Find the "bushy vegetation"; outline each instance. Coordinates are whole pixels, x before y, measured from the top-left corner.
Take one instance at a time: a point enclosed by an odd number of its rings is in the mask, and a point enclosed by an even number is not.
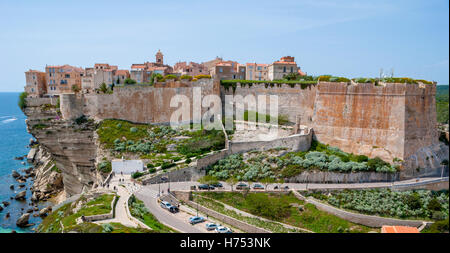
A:
[[[154,167],[162,166],[162,169],[168,169],[176,166],[175,162],[191,157],[197,157],[215,150],[223,149],[225,145],[225,138],[222,131],[210,130],[197,130],[173,129],[168,126],[160,126],[140,124],[134,124],[126,121],[118,120],[104,120],[96,127],[100,142],[104,148],[109,149],[111,153],[114,157],[134,157],[138,156]]]
[[[197,75],[193,77],[195,78],[193,79],[198,79],[196,80],[203,79],[209,79],[212,77],[209,75]]]
[[[272,118],[276,122],[280,125],[287,125],[289,122],[288,117],[285,115],[279,115],[278,117],[274,117],[268,114],[260,114],[257,112],[245,110],[244,113],[243,118],[244,116],[244,121],[257,122],[259,121],[259,118],[265,118],[265,122],[262,123],[270,123]]]
[[[110,173],[112,170],[112,166],[110,161],[103,161],[98,165],[97,170],[98,170],[103,173]]]
[[[340,77],[328,75],[323,75],[319,77],[318,80],[324,82],[346,82],[346,83],[350,82],[350,79],[344,77]]]
[[[235,91],[238,83],[244,88],[247,84],[250,88],[252,85],[261,84],[265,84],[265,88],[271,87],[275,87],[275,85],[279,86],[282,84],[289,84],[293,89],[296,85],[300,85],[303,90],[311,85],[316,85],[318,81],[306,81],[302,79],[298,80],[293,80],[295,81],[286,80],[275,80],[271,81],[263,80],[221,80],[221,85],[224,86],[224,87],[227,92],[231,86],[233,90],[234,93]]]
[[[318,193],[311,196],[324,200],[337,207],[357,211],[365,214],[404,218],[417,218],[439,220],[447,219],[449,215],[449,196],[448,191],[443,191],[437,192],[426,190],[396,191],[392,191],[388,189],[372,189],[368,190],[349,190],[330,192],[331,195]]]
[[[134,217],[138,219],[151,228],[154,232],[163,233],[170,233],[175,232],[174,230],[160,223],[148,210],[145,206],[143,202],[135,197],[135,195],[131,195],[128,202],[131,215]]]
[[[183,75],[179,78],[183,80],[189,80],[190,81],[194,78],[192,76],[188,75]]]
[[[126,85],[130,85],[138,83],[136,81],[136,80],[130,78],[126,78],[124,81],[125,86]]]
[[[447,85],[440,85],[436,86],[436,103],[437,117],[437,121],[440,123],[448,124],[449,122],[449,86]]]
[[[252,151],[245,154],[245,160],[243,154],[234,154],[220,160],[213,165],[207,168],[207,174],[213,176],[219,180],[226,180],[233,177],[238,180],[249,181],[261,181],[265,179],[278,180],[293,177],[306,170],[318,170],[347,173],[354,172],[367,172],[369,171],[387,173],[392,173],[397,171],[397,167],[389,164],[378,157],[371,159],[363,155],[357,155],[346,153],[335,147],[332,147],[313,141],[310,151],[300,152],[290,152],[282,156],[277,156],[284,151],[274,149],[268,152]]]
[[[28,93],[26,92],[22,92],[21,94],[20,92],[18,103],[19,108],[23,110],[27,105],[26,102],[26,98],[28,97]]]
[[[447,218],[447,219],[434,222],[431,226],[421,231],[423,233],[449,233],[449,218]]]
[[[297,227],[307,229],[314,232],[330,233],[351,232],[368,232],[369,228],[354,224],[319,210],[310,204],[306,204],[301,200],[297,199],[292,193],[286,194],[249,193],[248,193],[226,192],[203,192],[201,195],[221,202],[215,203],[204,198],[195,199],[200,203],[221,210],[218,212],[224,212],[223,209],[217,208],[222,202],[240,210],[271,220],[285,223]],[[263,227],[267,225],[255,223]],[[276,232],[286,232],[286,228],[285,230]],[[269,225],[268,229],[271,230]]]
[[[184,155],[188,158],[198,156],[212,151],[224,149],[225,147],[225,137],[222,131],[212,129],[214,130],[201,130],[193,132],[186,132],[183,134],[192,137],[177,147],[177,152]]]

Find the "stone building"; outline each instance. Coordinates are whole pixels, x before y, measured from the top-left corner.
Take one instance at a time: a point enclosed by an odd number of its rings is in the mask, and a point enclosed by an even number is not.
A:
[[[236,79],[245,80],[246,76],[246,67],[245,65],[241,65],[236,62],[232,61],[224,61],[217,63],[215,66],[210,69],[210,73],[212,77],[221,80],[229,80]]]
[[[282,57],[279,61],[274,62],[268,66],[268,79],[271,80],[279,80],[284,78],[287,74],[294,73],[298,73],[299,68],[294,60],[294,57],[288,56],[284,56],[286,57]]]
[[[249,80],[269,80],[268,77],[268,64],[246,63],[246,79]]]
[[[219,57],[216,57],[215,59],[205,62],[202,63],[206,68],[209,72],[211,68],[212,68],[217,64],[223,61],[223,59]]]
[[[151,77],[153,73],[158,73],[162,75],[165,75],[173,73],[173,69],[172,67],[168,65],[164,65],[164,61],[163,57],[164,57],[160,50],[159,49],[155,56],[155,62],[146,62],[142,64],[132,64],[130,74],[130,78],[134,80],[138,83],[146,83],[150,82]]]
[[[193,77],[197,75],[209,75],[209,71],[207,67],[202,63],[188,62],[190,63],[184,62],[179,62],[174,65],[174,73],[181,75],[188,75]]]
[[[34,70],[30,70],[26,72],[25,71],[26,79],[26,83],[25,90],[31,98],[32,97],[42,97],[47,91],[46,77],[46,73]]]
[[[130,78],[130,72],[127,70],[118,70],[115,72],[114,79],[115,83],[118,84],[123,84],[125,80],[125,79]]]
[[[58,95],[64,93],[73,93],[72,87],[75,86],[79,89],[81,89],[81,78],[84,72],[82,68],[71,66],[66,64],[62,66],[46,66],[47,94],[52,95]]]
[[[108,87],[117,82],[116,72],[118,71],[118,67],[107,64],[100,64],[96,63],[93,68],[86,68],[81,79],[81,85],[83,93],[87,93],[92,92],[99,88],[104,82]]]

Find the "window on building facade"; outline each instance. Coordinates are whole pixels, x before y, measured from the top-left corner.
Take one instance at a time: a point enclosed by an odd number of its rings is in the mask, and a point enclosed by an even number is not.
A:
[[[70,78],[70,74],[66,74],[65,77],[66,78]]]
[[[291,67],[291,73],[293,73],[293,67]]]
[[[286,72],[286,67],[284,65],[283,70],[283,72]]]
[[[220,74],[221,73],[223,72],[223,68],[220,67],[219,70]]]
[[[261,67],[259,66],[258,65],[257,70],[261,70]]]

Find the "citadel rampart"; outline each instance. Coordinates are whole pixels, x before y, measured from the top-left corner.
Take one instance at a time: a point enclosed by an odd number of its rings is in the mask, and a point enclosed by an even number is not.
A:
[[[70,94],[61,94],[61,113],[65,119],[74,119],[84,114],[99,120],[112,118],[126,120],[137,123],[168,123],[173,112],[177,110],[180,106],[176,107],[170,107],[171,99],[176,95],[185,95],[189,100],[190,106],[183,106],[182,110],[188,110],[192,118],[193,114],[193,100],[194,88],[201,88],[201,97],[214,94],[219,96],[219,83],[209,79],[202,79],[196,82],[166,82],[165,84],[157,83],[153,86],[148,86],[132,85],[115,87],[113,94],[99,94],[93,93],[80,95]],[[209,109],[202,107],[202,115]]]
[[[391,163],[394,159],[404,160],[401,178],[408,178],[420,175],[440,175],[441,161],[448,158],[448,147],[438,141],[435,101],[435,93],[436,85],[389,83],[377,85],[370,83],[350,84],[344,83],[320,82],[315,85],[290,85],[286,84],[278,85],[254,84],[252,86],[236,84],[236,89],[221,87],[221,95],[224,102],[225,95],[239,94],[243,96],[250,95],[278,95],[279,113],[288,116],[290,121],[295,122],[299,118],[301,124],[314,128],[314,138],[323,143],[338,147],[346,152],[366,155],[370,157],[378,156]]]
[[[153,86],[144,86],[134,85],[115,88],[113,94],[61,94],[61,112],[64,119],[74,119],[84,114],[99,120],[110,118],[122,119],[138,123],[167,123],[177,107],[170,107],[171,98],[176,95],[184,95],[189,99],[190,107],[183,110],[190,110],[191,116],[193,102],[196,97],[193,93],[195,87],[202,87],[202,97],[209,95],[220,95],[222,99],[222,107],[224,107],[225,95],[239,94],[243,96],[250,95],[278,95],[279,114],[288,116],[289,120],[313,128],[314,138],[323,143],[338,147],[344,151],[374,157],[378,156],[389,162],[398,159],[404,160],[400,178],[409,178],[421,175],[440,175],[441,161],[448,158],[448,147],[438,141],[438,134],[436,126],[435,85],[392,83],[381,84],[363,83],[355,84],[326,82],[304,85],[276,84],[268,85],[264,84],[242,85],[238,83],[235,88],[221,86],[218,80],[206,79],[195,82],[177,82],[157,83]],[[202,107],[202,114],[208,109]],[[267,99],[267,109],[271,105]]]

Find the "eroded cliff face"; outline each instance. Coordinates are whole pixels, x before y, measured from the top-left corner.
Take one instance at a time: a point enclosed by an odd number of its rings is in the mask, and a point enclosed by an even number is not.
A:
[[[35,104],[31,103],[23,110],[27,117],[26,121],[28,130],[36,139],[41,147],[49,155],[43,162],[51,160],[60,171],[62,178],[62,183],[67,197],[80,193],[84,190],[88,190],[100,184],[104,176],[97,171],[95,162],[96,160],[97,147],[94,140],[95,125],[93,121],[77,122],[73,120],[63,120],[59,114],[58,110],[55,105],[47,104]],[[42,170],[41,180],[37,180],[35,188],[37,189],[45,187],[41,182],[45,182],[44,178],[48,179],[52,175],[46,174]]]

